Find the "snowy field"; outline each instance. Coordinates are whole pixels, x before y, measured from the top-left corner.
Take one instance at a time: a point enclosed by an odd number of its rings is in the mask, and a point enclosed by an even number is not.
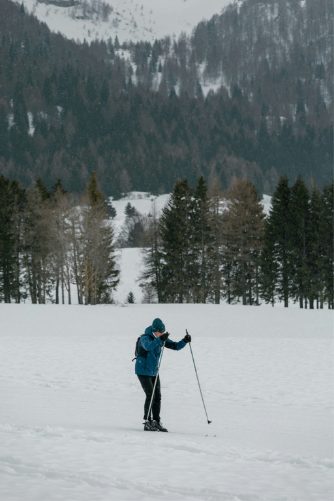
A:
[[[113,40],[117,36],[120,42],[131,41],[145,41],[152,42],[166,36],[178,36],[183,32],[190,34],[197,24],[204,19],[209,19],[216,14],[220,14],[223,8],[230,4],[230,0],[180,0],[170,0],[166,2],[162,0],[104,0],[104,2],[112,7],[112,11],[107,21],[103,21],[101,17],[94,15],[90,19],[86,19],[79,7],[61,7],[46,3],[41,3],[36,0],[23,0],[25,7],[41,21],[45,22],[52,31],[61,33],[67,38],[81,41],[85,39],[89,42],[96,39],[102,39],[107,40],[110,36]],[[95,10],[97,6],[91,1],[87,1]]]
[[[6,501],[90,501],[94,500],[233,501],[331,501],[333,497],[333,443],[332,430],[333,408],[333,313],[328,310],[308,310],[218,305],[154,305],[106,306],[0,305],[1,330],[0,403],[0,499]],[[162,394],[162,419],[170,434],[142,432],[143,393],[134,374],[133,352],[136,339],[156,316],[162,317],[174,341],[184,337],[186,327],[193,336],[192,346],[211,424],[207,425],[188,346],[178,353],[168,350],[164,353],[161,370]]]

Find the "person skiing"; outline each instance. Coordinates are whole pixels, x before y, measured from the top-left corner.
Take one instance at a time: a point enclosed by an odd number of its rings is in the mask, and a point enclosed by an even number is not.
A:
[[[161,398],[160,375],[158,378],[149,417],[148,415],[152,394],[158,370],[158,365],[162,347],[164,343],[166,348],[176,350],[180,350],[185,347],[187,343],[191,342],[191,337],[188,333],[180,342],[174,342],[169,339],[169,333],[165,331],[165,326],[160,318],[153,319],[152,325],[146,328],[145,332],[140,338],[138,344],[138,352],[135,367],[135,372],[146,395],[144,407],[144,431],[156,431],[167,432],[168,430],[163,427],[160,417]]]

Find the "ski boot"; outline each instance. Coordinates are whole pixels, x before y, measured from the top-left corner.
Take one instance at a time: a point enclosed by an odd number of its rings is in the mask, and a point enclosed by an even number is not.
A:
[[[144,423],[144,431],[152,431],[154,432],[159,431],[154,424],[155,422],[156,421],[152,421],[146,420]]]
[[[154,427],[158,430],[156,431],[164,432],[168,432],[168,430],[163,426],[161,421],[160,420],[158,421],[153,420],[152,425],[154,425]]]

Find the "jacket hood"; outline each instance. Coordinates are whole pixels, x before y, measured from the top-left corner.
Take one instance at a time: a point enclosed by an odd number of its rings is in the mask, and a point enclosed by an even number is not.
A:
[[[152,330],[152,326],[150,326],[145,329],[145,334],[150,334],[153,338],[155,337]]]

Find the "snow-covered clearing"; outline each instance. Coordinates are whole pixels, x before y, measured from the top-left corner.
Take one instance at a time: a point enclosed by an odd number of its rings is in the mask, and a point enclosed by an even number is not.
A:
[[[0,304],[0,341],[2,358],[0,372],[0,499],[6,501],[142,500],[306,501],[331,501],[333,494],[332,458],[333,378],[333,311],[213,305],[156,305],[106,306],[10,305]],[[193,350],[211,423],[207,425],[188,346],[180,352],[164,351],[161,370],[163,423],[171,430],[168,434],[142,432],[143,392],[134,373],[133,355],[135,340],[157,315],[164,320],[173,340],[180,340],[186,327],[193,336]]]
[[[112,220],[117,234],[126,220],[125,209],[126,206],[129,202],[140,214],[147,215],[152,212],[153,203],[155,203],[157,213],[160,213],[161,211],[168,202],[170,194],[166,194],[157,196],[151,194],[147,192],[143,192],[133,191],[128,194],[124,195],[124,197],[118,200],[113,200],[112,197],[110,199],[112,204],[116,210],[116,217]]]
[[[52,31],[61,33],[68,38],[81,41],[85,39],[89,42],[96,39],[102,39],[107,40],[110,36],[113,40],[117,36],[120,42],[131,41],[144,41],[153,42],[158,39],[175,34],[178,38],[182,31],[190,34],[196,25],[204,19],[209,19],[216,14],[220,14],[223,8],[230,4],[230,0],[179,0],[159,1],[149,0],[104,0],[104,3],[110,5],[112,10],[107,19],[97,15],[98,5],[92,1],[88,1],[94,14],[90,15],[84,14],[80,6],[67,7],[60,7],[47,2],[43,3],[33,0],[22,0],[28,11],[34,13],[39,20],[45,22]]]

